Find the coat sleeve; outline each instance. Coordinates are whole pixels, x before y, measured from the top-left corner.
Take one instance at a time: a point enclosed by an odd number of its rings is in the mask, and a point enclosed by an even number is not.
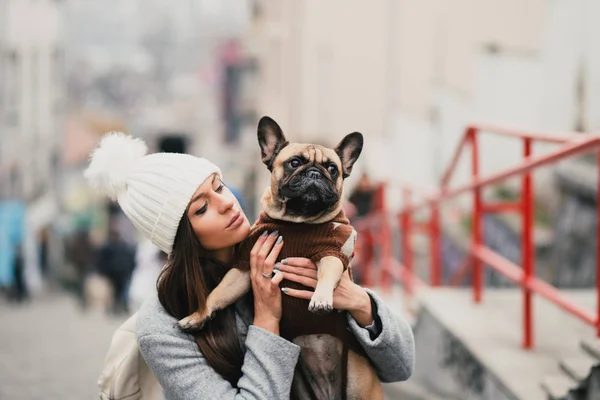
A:
[[[167,399],[171,400],[234,399],[256,400],[263,399],[289,399],[294,370],[299,356],[300,347],[270,332],[254,326],[249,326],[245,342],[246,350],[241,377],[236,388],[214,370],[200,352],[192,336],[184,333],[173,327],[176,320],[166,315],[160,317],[139,315],[137,328],[138,344],[142,355],[163,388]]]
[[[377,310],[374,310],[374,316],[380,330],[377,335],[362,327],[352,318],[351,314],[347,313],[349,325],[351,330],[365,351],[376,371],[379,378],[382,382],[394,382],[407,380],[412,374],[414,366],[415,352],[415,347],[413,333],[409,324],[401,317],[391,311],[379,296],[369,289],[365,289],[376,305]]]

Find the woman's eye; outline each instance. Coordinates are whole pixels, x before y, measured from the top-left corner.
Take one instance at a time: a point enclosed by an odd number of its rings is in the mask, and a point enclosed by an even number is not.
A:
[[[331,174],[329,175],[335,176],[338,172],[337,166],[336,166],[332,164],[328,168],[328,172]]]
[[[201,207],[201,208],[196,211],[195,215],[200,215],[205,213],[207,209],[207,205],[206,204]]]
[[[222,192],[223,189],[225,185],[222,182],[217,189],[215,191],[218,193]]]
[[[294,159],[289,162],[290,167],[294,168],[294,169],[299,167],[301,164],[300,160]]]

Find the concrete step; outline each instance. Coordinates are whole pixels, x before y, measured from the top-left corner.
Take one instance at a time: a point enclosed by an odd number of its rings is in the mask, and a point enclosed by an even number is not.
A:
[[[595,341],[595,329],[537,295],[534,300],[534,349],[528,350],[522,349],[522,291],[518,289],[484,289],[483,299],[480,304],[473,303],[471,289],[436,288],[422,291],[419,295],[421,309],[415,329],[417,360],[414,378],[439,392],[451,393],[462,399],[547,399],[549,389],[556,397],[572,388],[577,388],[579,383],[566,374],[565,370],[578,378],[588,374],[591,369],[590,357],[581,349],[580,340]],[[595,310],[597,297],[594,290],[567,290],[562,293],[584,309]]]
[[[572,357],[564,359],[560,361],[559,365],[562,371],[564,371],[567,375],[578,383],[584,381],[590,374],[593,367],[600,364],[599,360],[588,355],[582,352],[582,355],[578,357]]]
[[[580,345],[583,350],[588,354],[593,357],[594,357],[598,360],[600,360],[600,340],[594,339],[584,339],[580,341]]]
[[[558,364],[562,373],[548,376],[543,380],[541,385],[544,390],[552,400],[590,399],[596,399],[597,391],[589,386],[594,368],[600,367],[600,347],[598,341],[593,339],[585,339],[580,341],[580,354],[561,359]],[[581,397],[584,392],[586,397]]]
[[[567,398],[569,391],[576,387],[577,382],[565,374],[558,373],[553,375],[548,376],[542,381],[541,386],[544,391],[547,395],[549,400],[561,400]]]

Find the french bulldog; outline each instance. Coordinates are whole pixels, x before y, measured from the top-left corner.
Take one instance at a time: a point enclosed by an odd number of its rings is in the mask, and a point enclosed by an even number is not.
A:
[[[179,321],[180,328],[187,331],[200,329],[210,320],[214,313],[232,304],[246,294],[251,288],[249,269],[250,250],[262,232],[278,231],[284,239],[284,245],[277,260],[301,256],[311,259],[318,268],[318,282],[310,301],[283,295],[282,303],[283,311],[280,326],[281,336],[299,345],[302,349],[293,384],[291,398],[330,399],[377,399],[383,397],[381,385],[362,348],[348,328],[347,313],[333,312],[333,292],[345,272],[351,276],[350,262],[353,255],[356,233],[342,211],[343,182],[349,175],[362,150],[364,137],[358,131],[347,135],[334,149],[312,144],[290,143],[277,123],[266,115],[258,123],[258,138],[262,161],[271,173],[271,182],[261,198],[262,211],[249,236],[240,246],[238,262],[209,295],[205,306],[197,312]],[[298,289],[312,290],[300,284],[284,280],[280,286]]]

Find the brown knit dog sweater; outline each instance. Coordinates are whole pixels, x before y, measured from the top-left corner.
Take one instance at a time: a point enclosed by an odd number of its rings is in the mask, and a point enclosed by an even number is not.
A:
[[[271,232],[278,231],[285,241],[277,261],[290,257],[307,257],[316,264],[325,256],[334,256],[341,260],[346,271],[353,255],[356,233],[342,211],[331,221],[319,224],[296,223],[273,219],[262,212],[253,227],[249,237],[240,245],[238,268],[248,269],[250,252],[258,237],[265,231]],[[347,328],[347,319],[345,314],[335,310],[326,315],[315,315],[308,310],[309,301],[284,295],[282,300],[283,316],[280,325],[280,332],[281,336],[291,341],[297,336],[313,334],[330,334],[340,339],[356,352],[363,353],[362,349]],[[280,286],[298,289],[314,290],[294,282],[284,280]]]

